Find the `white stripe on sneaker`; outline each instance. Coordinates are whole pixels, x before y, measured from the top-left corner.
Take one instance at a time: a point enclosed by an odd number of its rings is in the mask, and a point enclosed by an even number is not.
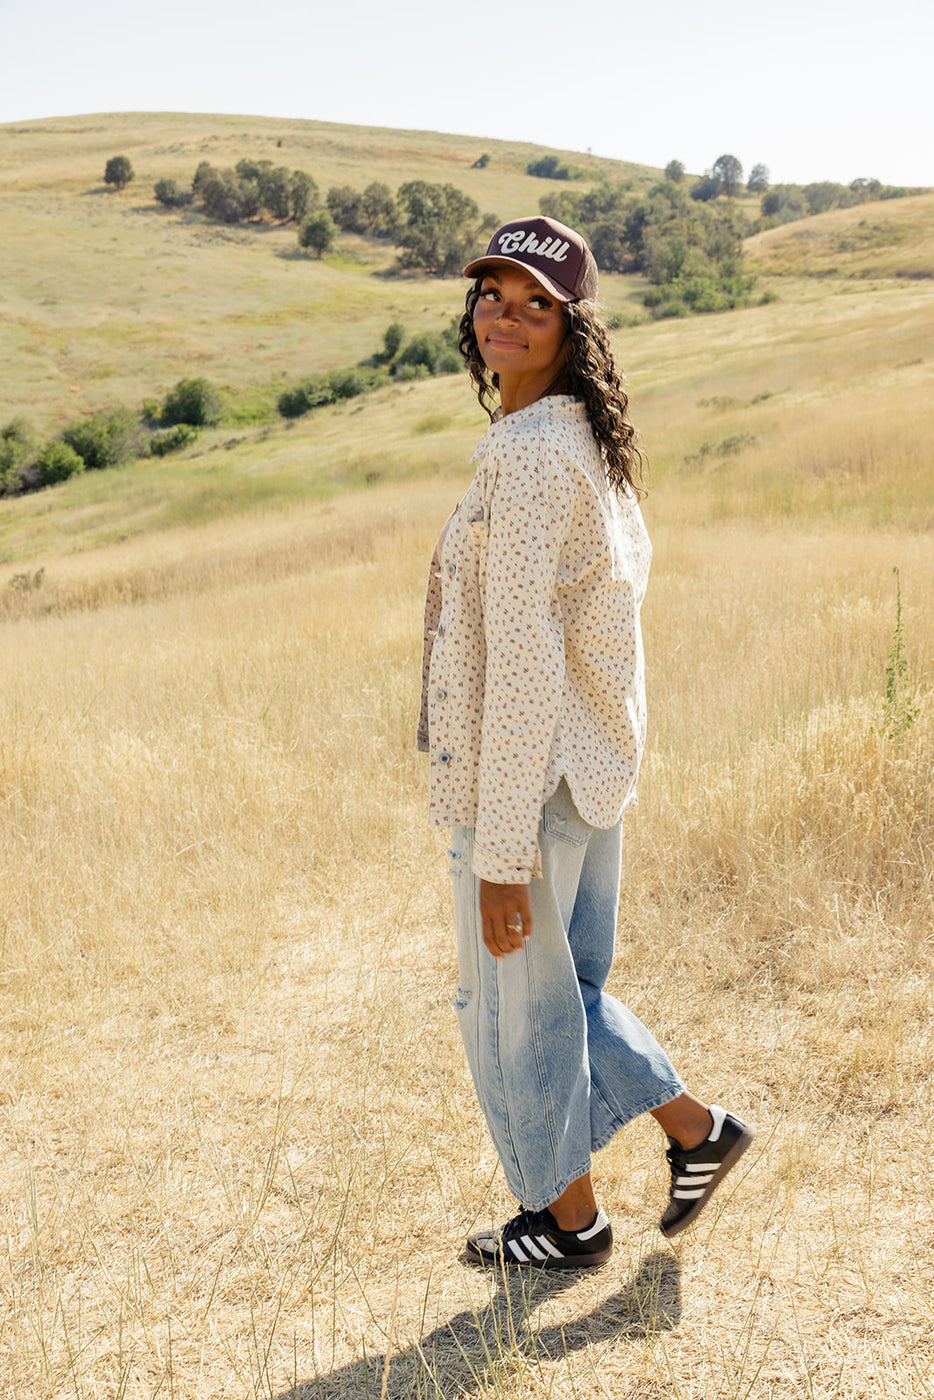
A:
[[[507,1242],[509,1248],[512,1252],[519,1263],[528,1263],[528,1258],[515,1240],[510,1240]]]
[[[546,1256],[540,1246],[542,1242],[541,1237],[536,1241],[529,1235],[523,1235],[521,1239],[522,1244],[531,1256],[542,1261]]]

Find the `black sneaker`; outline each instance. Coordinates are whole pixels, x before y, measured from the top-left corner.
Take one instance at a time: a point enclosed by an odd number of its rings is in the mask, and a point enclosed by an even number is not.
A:
[[[670,1201],[661,1221],[661,1230],[667,1237],[672,1237],[693,1223],[725,1176],[741,1157],[753,1140],[755,1134],[754,1129],[735,1116],[714,1105],[709,1107],[714,1126],[707,1139],[696,1148],[686,1152],[674,1139],[669,1138],[670,1147],[666,1154],[671,1171]]]
[[[500,1228],[477,1232],[468,1237],[465,1254],[470,1262],[493,1266],[514,1266],[549,1269],[576,1269],[602,1265],[611,1257],[613,1240],[611,1226],[602,1208],[598,1208],[595,1218],[590,1226],[580,1232],[568,1232],[560,1229],[548,1208],[538,1211],[524,1210]]]

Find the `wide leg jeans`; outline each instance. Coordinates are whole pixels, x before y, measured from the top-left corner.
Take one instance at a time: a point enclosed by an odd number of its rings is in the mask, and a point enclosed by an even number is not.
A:
[[[472,872],[474,829],[457,827],[452,833],[451,855],[460,982],[455,1003],[472,1079],[510,1188],[524,1207],[538,1210],[555,1201],[571,1183],[590,1169],[592,1153],[605,1146],[622,1125],[678,1096],[685,1088],[664,1051],[638,1018],[604,989],[612,963],[620,885],[622,822],[608,830],[591,827],[578,813],[564,780],[544,807],[539,835],[544,876],[530,883],[533,931],[523,948],[498,961],[484,948],[479,910],[479,880]]]

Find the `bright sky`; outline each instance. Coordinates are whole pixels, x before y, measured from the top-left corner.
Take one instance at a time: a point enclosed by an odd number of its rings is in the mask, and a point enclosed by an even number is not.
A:
[[[875,177],[892,184],[934,185],[931,72],[934,49],[934,5],[928,0],[783,0],[639,0],[508,0],[481,10],[447,0],[267,0],[0,0],[0,122],[113,111],[186,111],[293,117],[519,140],[661,166],[674,158],[699,174],[724,152],[737,156],[747,172],[755,162],[768,165],[774,183]]]

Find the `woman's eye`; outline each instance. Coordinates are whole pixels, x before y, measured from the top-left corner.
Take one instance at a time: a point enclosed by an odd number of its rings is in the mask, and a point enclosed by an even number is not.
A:
[[[535,297],[531,299],[530,304],[535,310],[545,310],[550,309],[551,303],[545,299],[540,297]]]

